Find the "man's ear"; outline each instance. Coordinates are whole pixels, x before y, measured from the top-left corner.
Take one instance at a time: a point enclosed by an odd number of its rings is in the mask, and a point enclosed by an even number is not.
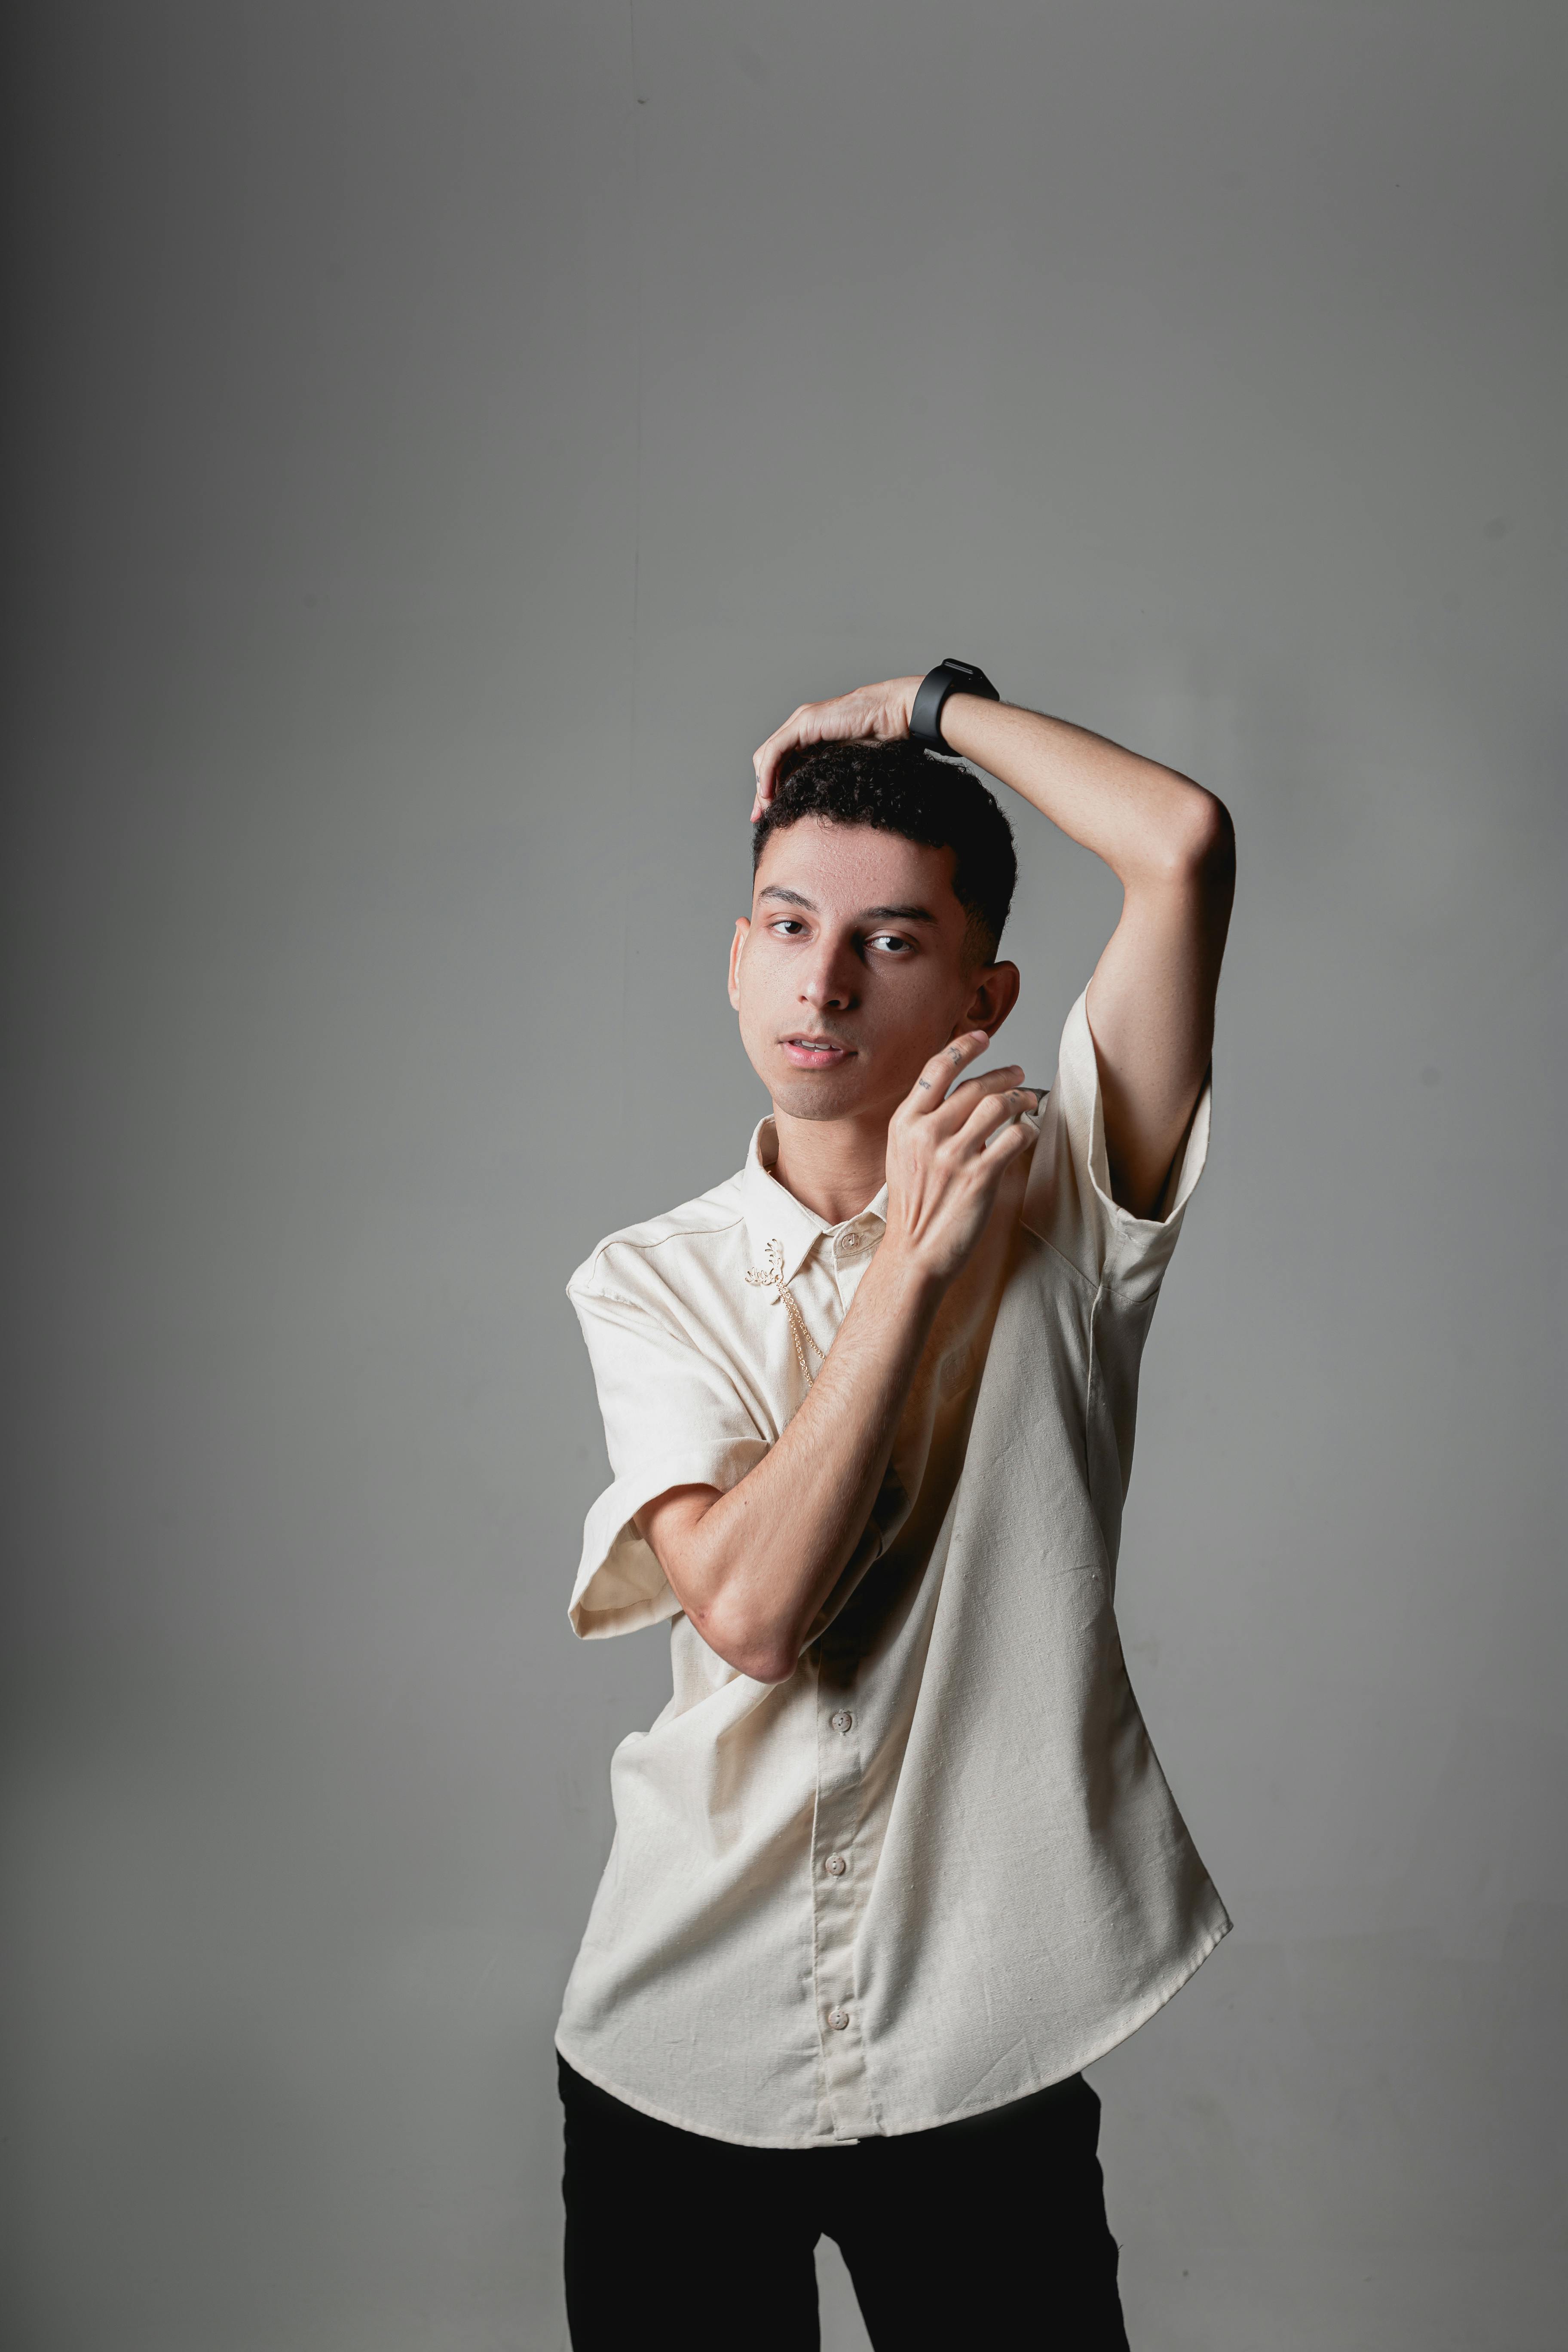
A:
[[[738,1012],[740,1003],[739,982],[742,959],[750,930],[750,918],[742,917],[737,919],[730,952],[728,982],[729,1002]]]
[[[962,1021],[955,1026],[954,1036],[964,1029],[980,1029],[994,1036],[1016,1005],[1021,988],[1021,976],[1017,966],[1009,961],[983,967],[976,977],[974,991]]]

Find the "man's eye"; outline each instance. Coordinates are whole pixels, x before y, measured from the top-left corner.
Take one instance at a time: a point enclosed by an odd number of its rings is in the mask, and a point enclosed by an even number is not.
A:
[[[908,951],[912,944],[900,935],[875,935],[869,944],[900,952]]]
[[[791,933],[797,932],[804,929],[805,926],[795,919],[781,919],[771,927],[776,931]]]

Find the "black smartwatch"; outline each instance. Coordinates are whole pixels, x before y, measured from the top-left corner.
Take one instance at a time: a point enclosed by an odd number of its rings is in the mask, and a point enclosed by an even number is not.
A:
[[[952,692],[960,691],[1000,701],[999,691],[983,671],[973,665],[949,656],[924,677],[913,700],[910,726],[910,739],[930,750],[945,752],[952,751],[941,732],[940,717],[943,702]]]

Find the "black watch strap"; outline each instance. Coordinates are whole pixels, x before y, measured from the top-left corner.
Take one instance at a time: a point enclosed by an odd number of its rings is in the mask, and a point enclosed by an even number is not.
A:
[[[950,750],[940,730],[940,715],[948,695],[958,690],[997,701],[1001,698],[997,688],[978,667],[949,656],[923,677],[913,702],[910,724],[910,739],[931,750],[945,751]]]

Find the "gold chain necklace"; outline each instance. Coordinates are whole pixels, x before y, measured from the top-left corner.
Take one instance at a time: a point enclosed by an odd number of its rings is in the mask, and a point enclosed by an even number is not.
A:
[[[745,1279],[753,1286],[772,1289],[775,1304],[782,1304],[786,1311],[797,1360],[808,1385],[814,1377],[806,1352],[808,1348],[820,1362],[826,1356],[806,1326],[804,1316],[784,1276],[784,1252],[782,1243],[775,1238],[767,1243],[763,1266],[747,1270]]]

